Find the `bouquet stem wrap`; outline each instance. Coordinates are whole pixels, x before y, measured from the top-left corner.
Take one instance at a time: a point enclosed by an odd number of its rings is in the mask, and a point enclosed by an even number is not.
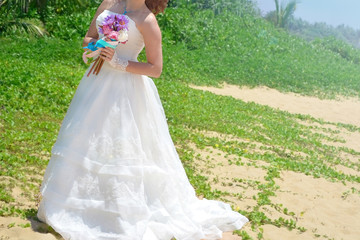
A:
[[[119,42],[117,41],[107,42],[103,39],[99,39],[95,45],[93,42],[88,45],[85,49],[89,49],[84,52],[82,57],[84,62],[87,64],[89,58],[96,58],[92,67],[87,76],[89,76],[93,70],[93,74],[94,74],[98,75],[104,62],[104,60],[99,57],[101,50],[101,48],[110,47],[114,49],[115,49]]]

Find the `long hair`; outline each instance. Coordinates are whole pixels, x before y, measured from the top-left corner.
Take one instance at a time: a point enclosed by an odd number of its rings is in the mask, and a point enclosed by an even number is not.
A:
[[[168,0],[145,0],[145,3],[146,5],[149,9],[151,11],[156,15],[159,13],[164,11],[164,10],[167,6]]]

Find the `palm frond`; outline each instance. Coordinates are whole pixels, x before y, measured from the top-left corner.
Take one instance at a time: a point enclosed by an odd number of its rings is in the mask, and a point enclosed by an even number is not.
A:
[[[0,0],[0,9],[6,2],[7,4],[7,0]]]
[[[282,25],[281,27],[285,27],[283,26],[288,22],[290,17],[294,14],[295,11],[297,6],[297,1],[295,0],[293,0],[289,2],[286,6],[283,13],[282,20],[283,18]]]
[[[280,27],[283,27],[288,23],[290,18],[294,13],[296,9],[298,1],[296,0],[292,0],[289,2],[282,1],[280,4],[279,0],[274,0],[276,8],[276,25]]]
[[[16,20],[11,20],[4,22],[0,24],[0,29],[2,29],[4,33],[9,33],[24,32],[32,36],[43,37],[48,33],[41,27],[27,20],[21,19],[14,19]]]
[[[280,18],[281,13],[280,12],[279,0],[275,0],[276,12],[277,16],[276,14],[276,22],[277,20],[276,24],[279,24]]]

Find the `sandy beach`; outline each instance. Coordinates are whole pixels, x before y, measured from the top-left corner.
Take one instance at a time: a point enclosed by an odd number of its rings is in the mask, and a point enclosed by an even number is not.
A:
[[[296,229],[290,230],[284,227],[277,227],[272,224],[262,225],[263,239],[268,240],[324,239],[347,240],[353,240],[360,239],[360,184],[349,182],[333,182],[326,179],[309,176],[303,173],[283,170],[275,183],[278,187],[271,199],[273,205],[265,205],[262,210],[273,220],[282,217],[286,219],[294,219],[297,225],[308,229],[303,232]],[[251,159],[242,158],[242,165],[229,164],[229,159],[235,161],[239,156],[225,154],[220,150],[210,147],[200,149],[190,142],[190,146],[198,155],[194,162],[196,168],[199,174],[207,177],[211,188],[230,193],[220,199],[231,204],[239,209],[247,210],[257,205],[254,196],[260,191],[250,183],[265,183],[264,178],[266,171],[263,167],[269,164],[263,160],[255,162]],[[331,100],[323,100],[312,97],[306,97],[291,93],[282,93],[276,90],[262,87],[252,89],[239,87],[234,85],[224,84],[222,88],[207,87],[190,85],[193,88],[211,92],[215,94],[234,97],[246,102],[253,102],[288,112],[308,115],[328,122],[350,124],[360,127],[360,101],[355,99]],[[63,239],[59,236],[50,232],[48,226],[33,219],[28,220],[17,217],[0,217],[0,240],[16,239],[23,240],[48,240]],[[360,152],[360,131],[351,132],[341,128],[336,135],[344,141],[333,143],[328,143],[340,147],[345,147],[354,151]],[[232,139],[241,142],[249,141],[230,135],[220,134],[216,132],[201,132],[207,136],[215,136],[222,139]],[[360,176],[360,171],[342,165],[332,166],[339,171],[355,176]],[[23,193],[21,189],[14,189],[14,194],[29,208],[36,208],[36,202],[21,200]],[[241,240],[239,236],[225,232],[223,240]],[[358,165],[360,159],[350,154],[342,156]],[[244,229],[256,240],[258,235],[253,232],[248,224]],[[261,153],[261,144],[253,142],[256,146],[252,151]],[[325,127],[336,129],[336,125],[325,125]],[[303,124],[316,124],[303,121]],[[42,177],[41,173],[36,177]]]
[[[282,228],[269,224],[262,225],[263,239],[267,240],[320,239],[352,240],[359,239],[360,233],[360,184],[348,182],[334,182],[321,178],[315,178],[298,172],[286,171],[281,171],[280,178],[276,179],[276,185],[280,186],[271,199],[274,206],[267,206],[263,209],[273,220],[281,217],[285,219],[290,217],[274,207],[281,206],[294,214],[295,222],[308,230],[304,232]],[[231,96],[246,102],[253,102],[288,112],[308,115],[328,122],[350,124],[360,127],[360,101],[355,99],[329,100],[323,100],[312,97],[307,97],[292,93],[282,93],[274,89],[270,89],[266,87],[250,88],[227,84],[223,84],[223,88],[208,87],[191,85],[192,88],[211,92],[218,95]],[[243,183],[233,184],[238,179],[246,179],[253,182],[257,181],[263,184],[266,171],[260,168],[268,163],[259,161],[255,165],[251,159],[241,159],[245,164],[240,166],[228,165],[229,159],[237,159],[237,156],[226,156],[224,152],[208,147],[204,149],[197,149],[195,145],[191,145],[201,156],[196,162],[197,168],[201,174],[207,176],[212,187],[223,192],[229,192],[231,196],[224,196],[224,200],[242,209],[250,209],[255,206],[256,202],[253,197],[258,193],[257,189]],[[321,127],[338,130],[337,135],[343,142],[326,144],[347,148],[360,153],[360,131],[349,131],[343,128],[339,129],[334,125],[325,124]],[[215,136],[222,139],[246,142],[246,139],[239,139],[231,135],[219,134],[215,132],[201,132],[206,136]],[[340,165],[335,167],[338,171],[355,176],[360,176],[360,171]],[[360,159],[349,154],[341,157],[358,164]],[[262,151],[259,143],[253,142],[257,146],[254,151]],[[241,199],[237,198],[232,193],[241,194]],[[252,233],[248,226],[244,229]],[[251,237],[257,239],[255,232]],[[305,120],[302,124],[307,125]],[[318,123],[310,123],[314,125]]]
[[[360,100],[352,98],[348,99],[343,98],[340,100],[329,100],[319,99],[315,97],[303,96],[299,94],[291,93],[283,93],[275,89],[271,89],[267,87],[258,87],[254,88],[242,87],[225,83],[223,83],[221,88],[190,85],[190,87],[211,92],[220,95],[227,96],[231,96],[237,99],[240,99],[246,102],[253,102],[293,113],[297,113],[306,115],[310,115],[315,118],[319,118],[331,122],[337,122],[359,126],[360,126]]]

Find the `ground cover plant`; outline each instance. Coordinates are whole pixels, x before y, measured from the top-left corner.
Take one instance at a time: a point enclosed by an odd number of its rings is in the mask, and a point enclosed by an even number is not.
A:
[[[217,0],[215,5],[208,1],[197,1],[193,4],[189,1],[173,1],[168,9],[157,17],[163,34],[164,54],[167,69],[166,74],[173,79],[201,85],[216,85],[223,81],[240,85],[254,86],[263,85],[283,91],[293,92],[325,98],[334,98],[338,95],[359,97],[360,85],[358,78],[360,74],[359,66],[360,52],[337,40],[328,39],[316,41],[311,43],[290,34],[285,30],[276,28],[253,10],[254,4],[247,0],[235,1],[225,1],[222,5]],[[98,1],[87,1],[88,6],[85,10],[81,8],[69,8],[66,1],[55,6],[56,12],[53,6],[49,6],[48,15],[45,22],[45,26],[50,36],[66,40],[80,41],[85,33],[98,5]],[[29,13],[29,17],[37,15]],[[57,15],[50,15],[59,11]],[[179,69],[178,65],[185,66]]]
[[[171,74],[179,77],[183,81],[190,82],[200,85],[215,85],[219,82],[224,81],[235,84],[253,86],[263,85],[283,91],[289,91],[309,95],[315,95],[319,97],[335,97],[334,94],[359,96],[360,84],[358,80],[359,72],[357,61],[351,61],[360,55],[359,52],[354,52],[351,58],[344,58],[338,53],[315,42],[312,44],[289,34],[285,30],[276,29],[273,25],[258,17],[250,15],[245,18],[240,18],[230,12],[215,16],[211,11],[198,12],[185,9],[169,9],[160,21],[165,30],[164,43],[175,43],[165,49],[176,54],[165,54],[166,60],[172,63],[168,67]],[[179,69],[177,63],[187,67]],[[215,31],[218,36],[212,36]],[[167,31],[171,32],[168,38]]]
[[[223,186],[232,186],[240,183],[257,190],[252,197],[255,202],[251,208],[244,209],[238,207],[239,211],[250,219],[252,228],[238,233],[245,239],[257,237],[261,239],[263,225],[273,225],[303,232],[308,230],[296,222],[298,216],[279,203],[272,202],[271,197],[275,195],[279,188],[276,183],[281,171],[292,171],[349,185],[360,182],[359,167],[360,152],[340,145],[346,141],[339,135],[339,131],[360,132],[358,127],[343,124],[329,123],[306,116],[287,113],[253,103],[245,103],[230,97],[219,96],[188,87],[186,82],[171,78],[171,73],[165,72],[162,78],[155,80],[167,115],[170,131],[191,182],[197,190],[198,195],[211,199],[222,199],[234,204],[231,199],[243,199],[241,192],[231,193]],[[0,51],[4,53],[0,67],[1,115],[1,154],[0,171],[2,183],[0,194],[1,208],[0,212],[1,216],[18,215],[35,217],[38,198],[38,189],[63,117],[79,82],[87,66],[81,62],[78,42],[71,43],[52,39],[44,40],[15,41],[3,39]],[[226,160],[222,165],[247,166],[263,169],[265,173],[262,180],[236,178],[225,181],[207,174],[206,166],[211,166],[212,153],[204,154],[200,151],[210,148],[224,155]],[[274,219],[267,215],[264,207],[272,208],[282,214],[278,218]],[[358,186],[348,188],[346,195],[356,195],[360,190]],[[220,191],[217,186],[211,187],[214,183],[221,184]],[[14,189],[18,189],[20,194],[15,193]],[[212,133],[223,134],[224,137]],[[205,161],[205,165],[200,162]]]

